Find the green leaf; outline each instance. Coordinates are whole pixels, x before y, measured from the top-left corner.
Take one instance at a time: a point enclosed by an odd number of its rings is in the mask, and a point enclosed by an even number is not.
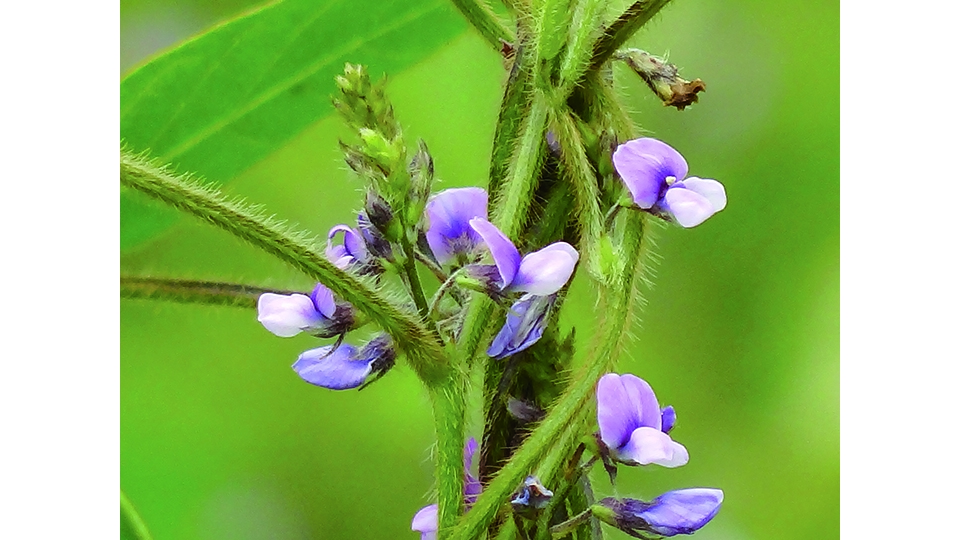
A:
[[[333,79],[347,62],[365,64],[373,74],[394,74],[422,60],[466,28],[461,16],[444,0],[404,0],[389,2],[378,0],[289,0],[269,5],[217,27],[140,67],[121,82],[121,137],[127,147],[173,163],[181,170],[192,171],[217,184],[227,181],[277,149],[303,129],[334,111],[329,98],[335,88]],[[121,191],[121,251],[154,237],[176,220],[176,212],[150,205]]]

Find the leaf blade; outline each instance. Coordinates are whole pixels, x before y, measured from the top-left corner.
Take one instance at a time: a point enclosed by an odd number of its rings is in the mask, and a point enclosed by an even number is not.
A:
[[[443,0],[384,2],[373,0],[329,0],[325,2],[290,0],[271,4],[219,26],[140,67],[121,82],[121,137],[126,145],[175,163],[183,170],[191,170],[218,184],[229,180],[276,149],[310,125],[334,111],[328,96],[334,91],[333,78],[347,61],[365,63],[373,73],[395,73],[418,62],[467,28],[457,13]],[[121,192],[122,210],[128,214],[121,225],[121,250],[128,249],[157,234],[175,220],[151,210]]]

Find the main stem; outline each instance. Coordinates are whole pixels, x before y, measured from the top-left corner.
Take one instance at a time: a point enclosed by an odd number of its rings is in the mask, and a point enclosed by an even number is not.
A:
[[[600,313],[605,314],[598,330],[598,342],[590,349],[594,352],[551,411],[486,488],[471,511],[464,516],[450,538],[454,540],[471,540],[479,537],[496,515],[504,501],[520,484],[524,477],[534,471],[537,463],[549,459],[554,460],[568,455],[576,438],[561,435],[593,397],[595,384],[600,377],[614,366],[626,337],[634,301],[635,281],[642,256],[642,241],[644,230],[644,216],[632,212],[625,219],[625,229],[621,246],[623,264],[609,286],[602,287]],[[557,445],[558,438],[569,439],[569,443]]]
[[[464,378],[456,371],[452,371],[449,379],[430,391],[437,435],[436,467],[438,483],[438,538],[446,538],[445,533],[451,529],[464,511],[464,477],[463,454],[465,439],[465,397]]]

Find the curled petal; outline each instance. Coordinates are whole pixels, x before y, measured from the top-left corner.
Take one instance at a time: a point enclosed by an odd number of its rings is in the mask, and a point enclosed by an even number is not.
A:
[[[317,311],[327,318],[332,319],[336,310],[336,305],[332,291],[328,288],[318,282],[310,297]]]
[[[563,242],[558,242],[523,257],[520,263],[518,271],[511,285],[511,289],[530,293],[535,295],[544,296],[555,293],[565,285],[570,278],[579,258],[578,252],[570,244]]]
[[[334,350],[334,346],[327,346],[309,350],[302,353],[292,367],[305,381],[311,384],[334,390],[342,390],[356,388],[363,384],[372,371],[374,358],[366,359],[357,359],[357,349],[348,344],[344,344]]]
[[[667,190],[664,199],[665,210],[672,215],[680,225],[686,228],[694,227],[702,223],[716,212],[713,206],[707,198],[689,189],[677,186]]]
[[[638,207],[648,209],[657,203],[666,184],[667,177],[673,177],[677,180],[682,180],[688,172],[688,167],[684,158],[674,149],[665,143],[652,138],[641,138],[624,143],[617,148],[612,157],[615,168],[626,186]]]
[[[280,337],[291,337],[308,328],[320,325],[323,321],[323,316],[316,308],[313,301],[305,295],[301,294],[282,295],[271,293],[263,293],[258,300],[258,320],[267,330]]]
[[[689,459],[688,453],[684,446],[674,441],[659,429],[648,427],[640,427],[633,432],[628,443],[619,449],[617,457],[622,461],[641,465],[656,464],[670,468],[678,467],[687,463]]]
[[[642,519],[650,529],[664,536],[673,536],[679,534],[691,534],[701,528],[717,514],[723,499],[723,490],[706,488],[693,488],[668,492],[658,497],[645,509],[637,514],[638,518]]]
[[[363,262],[369,257],[362,237],[358,232],[346,225],[337,225],[330,229],[328,235],[326,255],[329,260],[339,267],[356,261]],[[332,242],[338,233],[343,233],[343,242],[342,246],[334,246]]]
[[[431,504],[420,509],[415,515],[411,524],[411,529],[421,533],[421,540],[433,540],[437,538],[438,522],[438,504]]]
[[[708,200],[713,207],[715,213],[724,209],[727,203],[727,199],[724,187],[720,182],[712,179],[703,179],[695,177],[684,179],[682,183],[684,187],[699,194]]]
[[[515,354],[531,346],[541,338],[545,327],[547,318],[556,296],[542,296],[526,295],[513,305],[507,314],[505,323],[487,350],[488,357],[501,358]]]
[[[495,226],[484,218],[475,218],[470,221],[470,226],[480,235],[490,251],[501,277],[501,289],[508,287],[513,282],[521,263],[521,258],[519,252],[513,243]]]
[[[621,381],[621,375],[610,373],[600,378],[597,387],[597,416],[601,439],[606,446],[615,452],[628,443],[632,434],[639,426],[640,418],[638,408],[631,400]]]
[[[486,219],[488,197],[485,189],[473,187],[445,189],[430,199],[426,206],[426,213],[430,224],[425,236],[429,246],[439,264],[446,264],[458,253],[465,253],[473,249],[482,240],[470,225],[470,220],[474,218]]]

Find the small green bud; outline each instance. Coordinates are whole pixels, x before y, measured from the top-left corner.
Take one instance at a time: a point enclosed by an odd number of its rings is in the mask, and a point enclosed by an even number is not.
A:
[[[595,504],[590,507],[591,513],[598,519],[612,526],[618,526],[618,524],[614,510],[605,506],[599,504]]]

